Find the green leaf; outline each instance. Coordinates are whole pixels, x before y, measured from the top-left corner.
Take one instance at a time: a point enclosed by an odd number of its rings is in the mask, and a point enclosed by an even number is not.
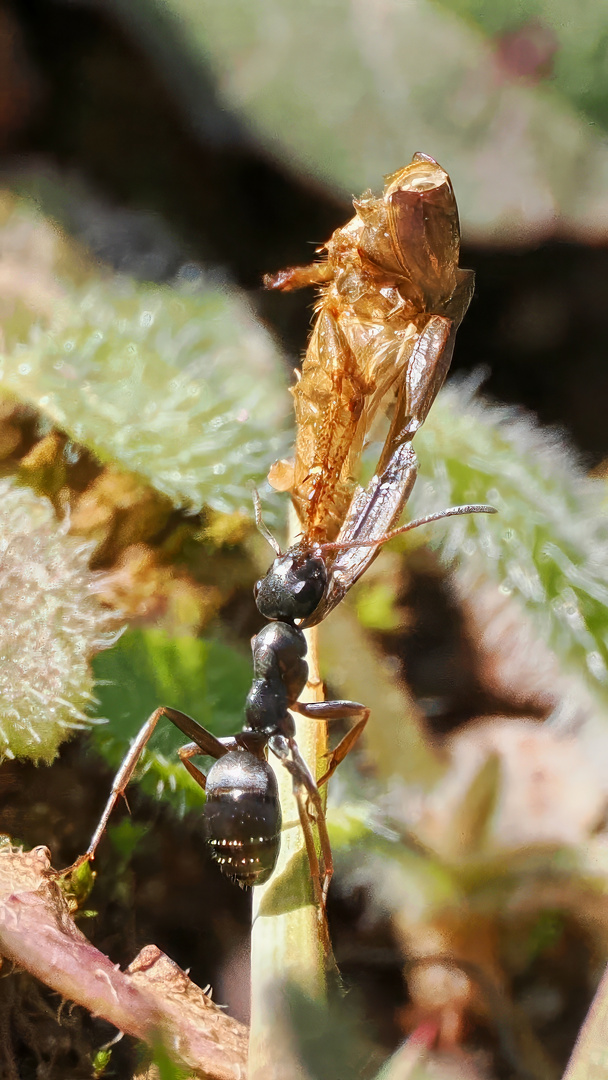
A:
[[[555,435],[541,431],[515,411],[474,402],[468,387],[451,385],[442,392],[416,442],[421,473],[407,512],[413,516],[460,503],[475,502],[491,503],[500,511],[496,516],[478,515],[462,516],[429,526],[427,534],[446,565],[463,565],[472,576],[478,573],[495,582],[501,593],[514,599],[532,622],[540,639],[551,647],[564,668],[576,672],[604,707],[608,700],[608,522],[605,481],[588,480]]]
[[[139,3],[138,13],[146,23],[145,38],[161,64],[170,62],[167,41],[174,36],[172,70],[176,70],[179,56],[212,66],[223,102],[242,115],[268,149],[292,168],[303,170],[349,195],[380,187],[382,176],[402,167],[418,149],[435,156],[450,172],[458,196],[466,240],[525,241],[559,230],[574,235],[608,229],[608,209],[605,198],[608,149],[599,135],[553,86],[531,84],[511,75],[474,22],[428,0],[390,1],[354,5],[345,0],[299,2],[295,0],[234,0],[219,4],[213,0],[168,0],[162,6],[165,34],[161,34],[160,15],[152,4]],[[563,17],[569,28],[558,39],[563,48],[556,59],[557,85],[573,87],[589,59],[602,74],[590,92],[597,104],[589,108],[590,115],[605,109],[605,15],[583,14],[586,51],[572,46],[581,13],[560,0],[548,22],[555,28]],[[115,8],[131,21],[134,14],[118,1]],[[552,0],[540,0],[539,12],[548,13]],[[585,89],[578,94],[568,93],[579,105]]]
[[[347,600],[336,608],[330,618],[321,623],[319,637],[323,670],[334,692],[343,697],[362,702],[371,707],[371,714],[361,741],[373,759],[376,775],[388,779],[396,774],[424,788],[429,788],[443,773],[444,763],[428,739],[421,715],[405,686],[396,679],[394,669],[386,658],[382,656],[361,628]]]
[[[110,1064],[113,1050],[104,1048],[97,1051],[94,1055],[91,1064],[95,1080],[100,1080]]]
[[[352,803],[328,809],[328,829],[343,887],[347,890],[367,887],[373,892],[375,902],[382,910],[391,912],[398,910],[413,921],[432,918],[434,913],[462,904],[463,890],[453,870],[438,856],[420,849],[406,846],[397,833],[379,824],[379,819],[370,815],[370,803]]]
[[[0,390],[32,406],[103,460],[138,474],[177,504],[198,510],[205,504],[221,512],[243,511],[252,516],[251,483],[263,484],[270,463],[288,449],[287,420],[291,412],[283,365],[268,333],[262,328],[242,296],[234,290],[213,286],[199,275],[171,286],[151,286],[118,276],[94,276],[80,250],[30,206],[0,195],[0,262],[10,283],[0,305],[3,333],[0,345]],[[283,512],[284,501],[264,488],[265,513],[270,522]]]
[[[251,681],[251,664],[240,653],[223,643],[184,637],[170,637],[159,629],[128,630],[113,649],[97,656],[94,666],[100,714],[109,719],[109,724],[97,726],[93,736],[95,745],[114,769],[118,767],[130,743],[151,713],[163,703],[184,712],[218,736],[231,735],[241,728],[245,700]],[[200,806],[205,796],[181,764],[175,751],[188,740],[165,717],[161,719],[142,757],[142,788],[157,797],[167,797],[178,810]]]
[[[590,2],[574,5],[567,0],[493,0],[439,0],[441,6],[472,21],[486,34],[499,39],[507,35],[517,36],[511,47],[522,51],[537,48],[546,50],[548,75],[552,86],[594,122],[608,129],[608,7],[603,3]]]
[[[87,714],[92,698],[93,680],[89,660],[96,651],[107,648],[115,633],[116,616],[102,606],[95,588],[96,580],[88,565],[92,546],[66,534],[65,524],[57,522],[49,502],[5,478],[0,481],[0,756],[51,762],[60,744],[76,730],[88,727],[91,722]]]
[[[153,1044],[152,1061],[158,1071],[159,1080],[189,1080],[192,1075],[192,1070],[177,1064],[167,1051],[165,1047],[159,1039]]]
[[[387,583],[379,582],[360,589],[357,594],[356,608],[359,621],[363,627],[367,629],[387,632],[399,629],[401,625],[400,613],[396,610],[394,593]]]
[[[346,995],[334,991],[327,1000],[319,1001],[309,996],[295,983],[286,986],[287,1010],[291,1027],[291,1036],[305,1069],[305,1074],[315,1080],[366,1080],[372,1073],[377,1062],[378,1053],[374,1046],[371,1030],[366,1023],[362,1011],[362,1003],[356,1001],[352,990]]]

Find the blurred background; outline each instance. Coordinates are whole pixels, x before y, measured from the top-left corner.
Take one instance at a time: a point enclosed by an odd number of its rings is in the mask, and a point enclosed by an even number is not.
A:
[[[343,1013],[302,1026],[301,1053],[311,1077],[335,1077],[335,1061],[319,1047],[349,1031],[345,1077],[371,1076],[407,1035],[432,1022],[439,1038],[428,1067],[436,1077],[554,1077],[563,1071],[608,955],[608,676],[607,402],[608,398],[608,10],[602,4],[561,0],[225,0],[0,0],[0,539],[3,553],[0,682],[0,830],[26,845],[48,844],[59,867],[85,849],[128,741],[158,703],[180,707],[221,736],[238,730],[250,678],[249,639],[261,627],[250,589],[271,559],[252,523],[250,483],[260,485],[267,521],[285,537],[286,501],[263,482],[268,468],[293,442],[289,382],[305,348],[314,297],[263,292],[262,274],[303,262],[352,214],[351,200],[422,151],[437,158],[452,178],[461,213],[462,265],[476,271],[476,294],[458,336],[451,379],[418,439],[421,470],[411,512],[425,513],[459,501],[494,502],[499,520],[460,520],[391,546],[323,629],[320,652],[329,694],[364,700],[373,710],[365,745],[332,781],[330,820],[338,867],[329,908],[336,956],[350,992]],[[204,850],[198,816],[202,796],[173,759],[179,736],[162,730],[145,759],[145,775],[100,850],[85,932],[119,964],[153,941],[245,1021],[250,898],[221,877]],[[54,998],[25,974],[0,980],[1,1077],[93,1077],[95,1051],[113,1032],[78,1009],[57,1025]],[[103,1075],[132,1076],[135,1051],[123,1041]]]

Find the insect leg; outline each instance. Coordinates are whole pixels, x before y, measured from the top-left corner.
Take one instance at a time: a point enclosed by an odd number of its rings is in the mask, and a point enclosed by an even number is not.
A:
[[[165,716],[185,733],[196,740],[197,751],[217,758],[228,752],[228,748],[191,718],[184,714],[168,707],[159,707],[151,715],[142,727],[126,754],[114,779],[109,797],[101,817],[86,852],[77,859],[72,865],[61,872],[62,876],[75,870],[86,862],[94,859],[96,850],[106,828],[108,821],[119,798],[123,795],[132,777],[139,760],[161,717]],[[190,767],[196,772],[195,766]]]
[[[279,558],[282,553],[277,540],[270,532],[263,520],[262,514],[261,501],[257,489],[253,487],[254,516],[257,529],[273,549]]]
[[[188,759],[201,754],[201,750],[197,743],[190,743],[178,749],[178,755],[181,762],[191,776],[200,787],[204,790],[206,789],[206,775]]]
[[[318,831],[321,853],[321,871],[323,879],[322,892],[322,903],[325,908],[328,889],[333,873],[333,858],[326,821],[324,806],[315,781],[306,762],[301,755],[294,739],[288,739],[294,766],[296,771],[290,770],[306,792],[307,800],[313,807]],[[306,817],[309,812],[306,808]]]
[[[228,752],[232,747],[232,739],[222,740],[218,739],[187,714],[169,707],[161,707],[153,716],[157,713],[166,717],[199,747],[199,753],[218,759]]]
[[[329,763],[326,771],[317,782],[319,787],[325,784],[330,778],[340,764],[351,750],[361,735],[367,723],[370,713],[370,709],[365,709],[364,714],[343,737],[334,749],[329,756]]]
[[[239,742],[233,737],[223,738],[219,740],[205,729],[201,728],[198,734],[199,741],[190,743],[178,749],[178,755],[181,762],[198,785],[205,791],[207,777],[199,768],[191,763],[190,758],[199,755],[211,756],[217,759],[230,750],[237,748]],[[186,716],[187,721],[191,719]]]
[[[353,727],[346,733],[332,752],[328,755],[329,763],[325,772],[317,781],[317,789],[327,782],[358,740],[366,725],[370,714],[370,709],[357,702],[337,700],[312,703],[300,703],[290,706],[291,710],[299,713],[311,719],[320,719],[327,720],[349,718],[356,719]]]
[[[293,738],[287,739],[282,736],[274,736],[269,741],[269,746],[292,777],[294,794],[298,807],[299,817],[305,840],[310,867],[315,901],[324,917],[327,893],[333,872],[333,859],[325,817],[324,807],[315,781]],[[320,863],[314,842],[309,804],[312,806],[318,831],[321,854]]]
[[[274,289],[286,292],[310,286],[322,284],[330,280],[333,275],[333,271],[328,262],[318,262],[303,266],[291,267],[273,274],[264,275],[263,284],[266,289]]]

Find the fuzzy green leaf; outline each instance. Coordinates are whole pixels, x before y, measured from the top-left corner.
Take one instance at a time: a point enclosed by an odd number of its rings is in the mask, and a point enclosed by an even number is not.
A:
[[[92,546],[67,535],[65,526],[57,522],[49,502],[5,479],[0,480],[0,757],[16,757],[51,762],[59,746],[76,729],[87,728],[91,722],[85,714],[92,699],[93,683],[89,659],[97,650],[107,648],[116,629],[116,617],[103,608],[95,592],[95,576],[88,567]]]
[[[287,450],[288,439],[284,432],[290,411],[283,368],[276,348],[241,296],[231,289],[214,287],[199,276],[172,286],[151,286],[117,276],[94,277],[76,248],[28,204],[15,202],[5,195],[0,198],[0,275],[11,283],[1,300],[0,391],[29,404],[99,457],[140,475],[177,504],[198,510],[205,504],[224,513],[239,510],[252,514],[251,483],[262,484],[271,462]],[[264,489],[267,518],[283,503]]]
[[[95,745],[114,769],[118,767],[130,743],[151,713],[163,703],[184,712],[218,736],[231,735],[241,727],[244,704],[251,680],[251,665],[247,659],[227,645],[188,637],[171,637],[157,629],[127,631],[114,648],[96,659],[94,670],[98,683],[99,712],[109,720],[109,724],[97,727],[94,736]],[[201,805],[205,796],[181,764],[175,751],[187,741],[183,734],[163,717],[142,757],[141,777],[144,790],[158,797],[166,796],[179,811]]]
[[[344,887],[354,889],[373,886],[375,901],[385,911],[403,910],[414,921],[423,913],[430,918],[431,913],[461,902],[463,893],[454,871],[438,857],[407,847],[399,838],[370,818],[370,803],[353,803],[330,809],[328,813],[328,826],[333,849]]]
[[[415,443],[422,470],[407,511],[413,516],[465,502],[491,503],[500,511],[496,516],[477,515],[455,518],[428,527],[429,542],[438,545],[442,561],[447,565],[463,563],[495,582],[500,591],[522,605],[541,639],[550,646],[564,666],[577,673],[604,704],[608,701],[608,516],[605,510],[606,484],[587,479],[555,434],[543,432],[513,410],[473,402],[469,388],[452,384],[442,392]]]

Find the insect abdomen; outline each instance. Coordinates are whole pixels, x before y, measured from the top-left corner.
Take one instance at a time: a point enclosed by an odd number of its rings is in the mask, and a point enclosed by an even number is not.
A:
[[[208,773],[206,788],[207,798],[204,809],[204,821],[206,838],[212,857],[219,865],[222,872],[242,885],[259,885],[268,880],[274,870],[280,846],[281,813],[276,777],[268,763],[243,750],[229,752],[217,761]]]

